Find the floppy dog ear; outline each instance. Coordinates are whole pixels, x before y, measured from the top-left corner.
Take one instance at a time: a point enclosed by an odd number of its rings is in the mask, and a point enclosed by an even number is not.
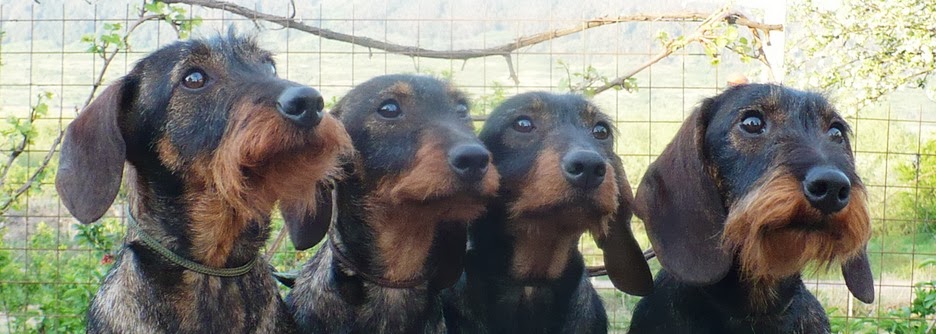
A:
[[[605,233],[591,233],[596,237],[596,242],[603,251],[605,267],[612,284],[619,290],[632,295],[643,296],[649,295],[653,286],[653,278],[648,264],[643,255],[641,248],[634,237],[630,226],[632,215],[631,207],[633,202],[632,190],[624,175],[617,175],[620,191],[620,201],[617,212],[609,222]]]
[[[82,223],[87,224],[95,221],[103,216],[115,199],[120,187],[126,154],[126,145],[121,133],[118,122],[118,114],[123,108],[123,98],[126,80],[122,79],[111,85],[87,107],[79,115],[66,129],[60,152],[60,159],[55,184],[61,200],[70,213]]]
[[[330,186],[321,185],[317,186],[316,204],[305,201],[293,203],[280,202],[280,209],[292,242],[297,250],[306,250],[318,244],[324,237],[330,227],[332,218],[336,211],[335,190],[336,186],[333,182]]]
[[[874,296],[873,275],[871,271],[868,257],[866,251],[862,250],[858,255],[842,264],[842,273],[848,289],[856,298],[868,305],[874,301]]]
[[[703,142],[708,123],[715,111],[713,100],[708,99],[684,121],[680,130],[658,158],[648,168],[637,191],[635,211],[644,220],[653,248],[662,266],[680,280],[696,284],[710,284],[722,279],[730,268],[732,256],[721,248],[720,238],[726,214],[714,177],[707,168],[703,154]]]
[[[294,203],[280,203],[280,209],[292,242],[297,250],[306,250],[318,244],[325,236],[332,222],[333,218],[337,218],[337,184],[335,179],[317,185],[316,203],[305,201]],[[342,177],[354,175],[356,161],[342,164]],[[342,102],[341,101],[329,112],[335,117],[340,119]]]

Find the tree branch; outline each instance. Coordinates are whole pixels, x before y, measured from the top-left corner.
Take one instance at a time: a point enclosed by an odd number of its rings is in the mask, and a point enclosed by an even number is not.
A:
[[[773,31],[782,31],[783,27],[782,25],[765,24],[749,20],[742,14],[732,11],[727,7],[709,16],[697,27],[696,31],[681,41],[674,39],[667,42],[664,46],[664,50],[654,56],[649,60],[621,76],[609,81],[605,84],[596,88],[593,93],[598,94],[615,87],[622,86],[626,80],[679,50],[684,48],[688,45],[697,42],[702,42],[709,39],[709,33],[715,28],[715,24],[726,20],[730,24],[734,24],[746,26],[752,29],[757,40],[760,39],[756,32],[761,29],[766,32]],[[761,56],[757,59],[767,66],[772,76],[773,71],[763,54],[762,44],[759,48]]]
[[[47,152],[43,160],[24,184],[12,193],[10,197],[6,199],[5,203],[0,204],[0,212],[5,212],[10,205],[25,192],[26,192],[45,170],[49,163],[64,135],[64,130],[60,130],[60,132]]]
[[[309,33],[323,38],[407,56],[440,59],[465,60],[491,56],[504,56],[514,82],[520,83],[510,60],[510,54],[521,49],[551,40],[601,26],[626,22],[691,22],[711,19],[711,15],[704,13],[681,13],[656,15],[640,14],[612,17],[603,17],[587,20],[577,25],[521,37],[511,42],[489,48],[452,50],[435,50],[397,44],[377,40],[370,38],[341,33],[308,25],[297,19],[263,13],[224,1],[214,0],[162,0],[169,4],[186,4],[222,10],[254,20],[261,20]],[[773,25],[752,21],[741,13],[725,10],[719,19],[727,20],[731,23],[765,31],[782,30],[782,25]]]

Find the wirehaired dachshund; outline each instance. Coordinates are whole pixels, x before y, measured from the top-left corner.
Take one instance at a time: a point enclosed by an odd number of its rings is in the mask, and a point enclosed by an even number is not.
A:
[[[492,153],[494,164],[502,177],[498,200],[490,202],[487,212],[469,226],[469,245],[464,278],[444,295],[446,321],[452,333],[607,333],[608,327],[607,316],[599,295],[588,280],[583,257],[578,248],[580,236],[588,230],[603,250],[606,268],[614,286],[630,294],[647,295],[653,286],[651,272],[630,229],[632,193],[619,157],[614,152],[615,136],[610,118],[581,96],[532,92],[511,97],[492,112],[479,136]]]
[[[125,243],[89,308],[87,329],[88,333],[291,333],[296,329],[260,251],[268,236],[271,213],[277,200],[296,204],[315,200],[316,184],[340,172],[340,157],[351,150],[350,139],[337,120],[323,113],[323,99],[317,90],[279,78],[271,54],[259,48],[253,39],[230,34],[212,39],[175,42],[158,50],[138,62],[129,73],[109,86],[66,128],[55,185],[66,208],[80,223],[93,223],[108,211],[120,188],[125,161],[127,165],[128,231]]]
[[[333,111],[349,131],[356,153],[352,162],[345,165],[347,177],[336,184],[334,191],[323,188],[318,210],[287,206],[282,209],[295,245],[301,249],[311,247],[327,235],[324,245],[304,266],[286,300],[301,330],[308,333],[445,333],[446,329],[443,321],[439,291],[454,284],[462,272],[467,235],[466,224],[484,211],[487,200],[496,194],[499,176],[489,163],[490,155],[474,134],[466,96],[451,85],[430,77],[411,75],[387,75],[374,78],[355,87],[337,103]]]
[[[821,304],[805,287],[800,275],[808,263],[817,263],[822,269],[840,263],[847,287],[856,298],[869,304],[874,297],[872,277],[865,249],[870,236],[869,212],[866,206],[866,190],[855,170],[848,125],[823,96],[772,84],[740,84],[706,100],[686,119],[678,133],[645,174],[636,195],[636,214],[644,219],[653,248],[663,268],[655,280],[654,293],[639,302],[632,319],[630,333],[829,333],[830,325]]]

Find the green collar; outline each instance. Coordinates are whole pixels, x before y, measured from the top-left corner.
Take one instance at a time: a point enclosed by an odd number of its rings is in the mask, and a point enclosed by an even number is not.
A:
[[[128,205],[127,214],[127,224],[130,228],[135,229],[140,239],[146,247],[156,252],[171,262],[192,271],[205,275],[221,277],[234,277],[241,276],[249,272],[254,266],[257,261],[257,257],[255,257],[247,263],[241,266],[233,268],[221,268],[211,267],[186,259],[167,248],[154,238],[145,232],[130,212]]]

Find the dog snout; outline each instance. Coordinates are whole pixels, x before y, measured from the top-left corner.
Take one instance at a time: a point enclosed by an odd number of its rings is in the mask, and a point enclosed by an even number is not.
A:
[[[606,164],[604,158],[597,152],[577,150],[569,153],[564,156],[561,162],[563,174],[568,182],[575,187],[586,190],[596,188],[603,182],[606,172]]]
[[[302,86],[286,88],[277,99],[277,109],[281,115],[293,123],[304,128],[311,128],[319,124],[323,117],[324,101],[320,93],[313,88]]]
[[[812,206],[825,214],[831,214],[842,210],[849,202],[851,184],[849,178],[840,170],[828,167],[815,167],[808,171],[803,182],[803,191],[806,197]]]
[[[452,170],[462,179],[468,181],[476,181],[481,179],[486,172],[489,164],[489,151],[482,146],[477,144],[465,144],[456,146],[449,150],[448,155],[448,163]]]

